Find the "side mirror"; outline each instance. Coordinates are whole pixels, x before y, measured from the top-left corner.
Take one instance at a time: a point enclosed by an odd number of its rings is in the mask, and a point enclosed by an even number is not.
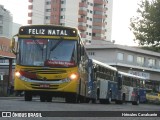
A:
[[[19,36],[17,34],[12,37],[10,48],[11,46],[11,51],[15,54],[17,54],[17,47],[15,37]]]

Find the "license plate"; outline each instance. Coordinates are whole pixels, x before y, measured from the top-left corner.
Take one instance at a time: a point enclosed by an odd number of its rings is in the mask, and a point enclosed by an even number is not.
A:
[[[41,84],[40,87],[44,88],[48,88],[51,87],[47,84]]]

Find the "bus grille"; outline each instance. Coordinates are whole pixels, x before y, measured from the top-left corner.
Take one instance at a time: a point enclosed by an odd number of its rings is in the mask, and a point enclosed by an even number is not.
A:
[[[43,69],[36,68],[30,69],[32,68],[25,68],[24,71],[27,72],[35,74],[37,73],[38,74],[59,74],[66,73],[66,70],[57,69],[53,69],[49,68],[45,69],[41,68]]]

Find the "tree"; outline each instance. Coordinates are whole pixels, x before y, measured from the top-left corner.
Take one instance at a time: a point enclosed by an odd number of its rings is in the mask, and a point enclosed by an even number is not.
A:
[[[130,19],[130,24],[131,28],[130,29],[132,30],[135,37],[139,44],[140,45],[144,46],[148,46],[152,48],[160,48],[160,0],[142,0],[139,5],[139,6],[137,10],[137,14],[138,13],[137,17],[134,17]]]

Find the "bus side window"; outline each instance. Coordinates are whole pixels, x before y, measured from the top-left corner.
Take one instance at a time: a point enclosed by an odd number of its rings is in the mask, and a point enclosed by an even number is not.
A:
[[[122,88],[122,77],[119,76],[118,79],[118,90],[121,90]]]

